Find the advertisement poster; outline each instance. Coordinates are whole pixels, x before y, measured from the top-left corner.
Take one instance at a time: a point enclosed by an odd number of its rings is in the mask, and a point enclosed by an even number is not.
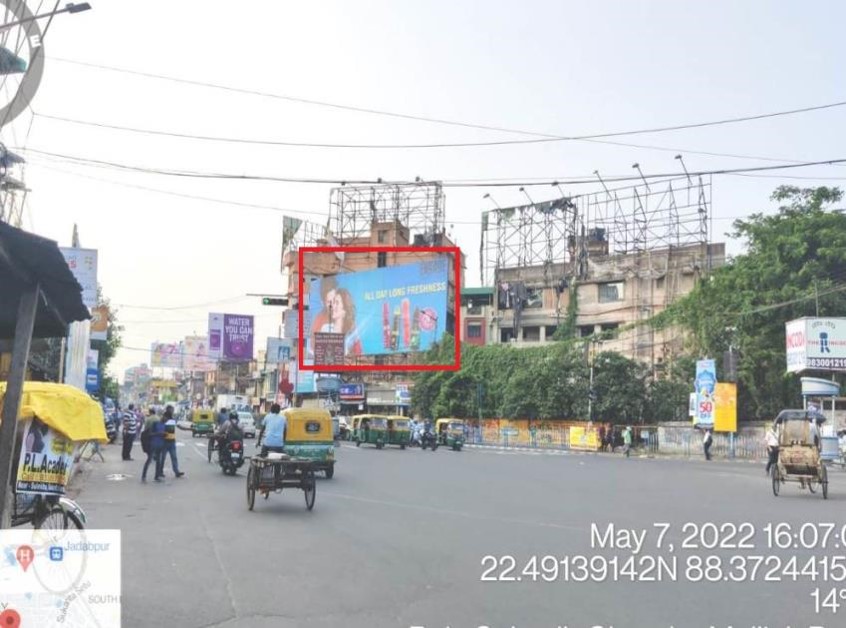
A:
[[[91,313],[92,317],[90,325],[90,339],[103,341],[107,340],[107,335],[109,312],[109,307],[102,305],[92,308]]]
[[[175,343],[166,343],[154,342],[151,346],[151,366],[163,368],[182,368],[182,360],[180,346]]]
[[[268,337],[266,347],[266,364],[270,365],[275,364],[287,363],[291,357],[291,347],[292,343],[290,339],[286,338],[280,338]]]
[[[694,423],[698,426],[705,427],[712,427],[714,423],[715,391],[717,382],[716,375],[715,361],[711,359],[697,361],[696,366],[695,388],[697,396],[697,412]]]
[[[86,392],[95,393],[99,390],[100,385],[99,376],[99,350],[89,350],[86,362]]]
[[[721,432],[737,432],[737,386],[733,383],[717,383],[715,389],[715,402],[714,431]]]
[[[364,384],[342,384],[339,390],[339,398],[343,401],[361,401],[365,399]]]
[[[219,360],[223,358],[223,325],[224,315],[217,313],[209,313],[209,327],[208,331],[209,345],[209,355],[215,360]]]
[[[318,332],[314,334],[314,363],[320,365],[344,364],[345,341],[344,335],[340,333]]]
[[[183,369],[187,371],[200,372],[214,371],[216,367],[216,363],[210,355],[208,338],[204,336],[189,336],[185,338],[183,345]]]
[[[223,359],[227,361],[251,361],[253,357],[254,316],[248,315],[224,314],[223,323]]]
[[[311,370],[299,370],[296,360],[292,360],[290,369],[293,374],[292,377],[295,383],[295,393],[311,393],[316,392],[315,381],[315,371]],[[313,364],[313,360],[305,360],[305,365]]]
[[[70,477],[74,456],[75,444],[37,419],[24,422],[23,431],[24,437],[19,460],[15,489],[17,493],[56,495],[63,495]]]
[[[94,249],[68,248],[59,247],[61,252],[65,259],[73,275],[82,287],[82,301],[89,309],[97,306],[97,279],[98,251]]]
[[[576,426],[569,427],[569,444],[571,449],[576,450],[580,450],[595,451],[599,449],[598,433],[595,429],[591,428]]]
[[[314,314],[311,323],[311,333],[327,332],[343,334],[345,355],[378,355],[425,351],[442,336],[445,330],[448,293],[448,260],[444,259],[331,276],[310,282],[309,307]],[[312,337],[308,352],[313,358],[314,344]]]
[[[804,370],[842,371],[846,370],[846,318],[804,318],[787,322],[785,328],[787,372],[800,372]]]

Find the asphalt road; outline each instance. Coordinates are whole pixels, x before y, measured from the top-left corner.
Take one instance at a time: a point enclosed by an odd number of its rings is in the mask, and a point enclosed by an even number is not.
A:
[[[845,556],[846,539],[830,537],[828,550],[768,549],[763,526],[783,522],[798,527],[807,522],[846,525],[846,473],[833,471],[829,501],[787,485],[776,499],[761,466],[740,463],[644,459],[605,455],[557,455],[467,450],[460,452],[339,447],[335,479],[319,481],[316,508],[307,512],[302,491],[286,491],[258,501],[254,513],[245,506],[245,466],[236,477],[226,477],[204,458],[205,441],[182,433],[179,456],[186,478],[169,477],[164,484],[140,484],[140,461],[121,463],[117,445],[107,448],[107,463],[92,463],[79,498],[93,527],[122,529],[124,627],[325,627],[378,628],[499,626],[534,627],[612,626],[619,628],[742,626],[846,626],[846,598],[838,613],[814,614],[811,591],[846,587],[846,582],[813,582],[807,574],[795,582],[781,570],[762,581],[775,562],[763,563],[755,578],[729,569],[732,556],[751,572],[753,556],[806,559]],[[683,524],[727,523],[754,525],[753,549],[681,549],[687,535]],[[641,549],[592,547],[591,524],[603,532],[614,523],[617,540],[627,541],[626,529],[646,533]],[[585,583],[580,555],[593,560],[595,580],[603,566],[635,556],[639,581],[631,583],[632,571]],[[698,582],[690,561],[719,555],[727,575],[712,575],[716,582]],[[513,576],[513,581],[481,582],[484,556],[496,556],[497,566],[489,575]],[[677,562],[677,574],[648,567],[658,559]],[[534,576],[530,557],[555,556],[541,564],[548,569]],[[730,545],[742,540],[746,527],[732,537],[724,527],[721,542]],[[671,523],[659,550],[657,521]],[[106,479],[115,472],[130,476],[120,482]],[[663,581],[647,581],[660,573]]]

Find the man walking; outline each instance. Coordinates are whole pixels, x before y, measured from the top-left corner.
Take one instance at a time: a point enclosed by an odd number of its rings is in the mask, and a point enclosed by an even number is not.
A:
[[[162,476],[165,459],[169,453],[174,474],[178,478],[184,477],[184,472],[180,472],[179,469],[176,448],[176,420],[174,416],[174,410],[172,405],[167,405],[162,420],[165,429],[164,438],[164,448],[161,455],[162,461]]]
[[[705,434],[703,438],[703,446],[706,462],[711,460],[710,450],[713,441],[710,429],[706,429]]]
[[[133,460],[131,456],[131,451],[137,432],[138,424],[133,404],[129,404],[127,411],[123,413],[122,420],[123,434],[122,457],[123,461],[129,461]]]
[[[155,462],[155,473],[154,477],[155,481],[159,482],[163,481],[164,445],[165,425],[155,414],[152,409],[141,434],[143,448],[146,440],[147,448],[146,452],[147,458],[143,467],[141,481],[146,483],[146,475],[151,462]]]
[[[630,457],[630,453],[632,442],[632,431],[630,426],[627,426],[623,432],[623,436],[625,456],[628,458]]]

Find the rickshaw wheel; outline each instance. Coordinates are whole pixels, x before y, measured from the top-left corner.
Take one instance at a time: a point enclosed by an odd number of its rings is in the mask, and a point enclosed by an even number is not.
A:
[[[246,483],[247,489],[247,500],[248,508],[251,512],[254,507],[256,490],[255,487],[255,467],[251,465],[247,475],[247,479]]]
[[[774,496],[778,496],[780,488],[780,480],[777,466],[773,466],[771,474],[772,474],[772,488]]]
[[[308,510],[311,511],[314,507],[316,495],[316,483],[313,471],[307,471],[303,481],[303,487],[306,505]]]
[[[325,469],[325,475],[326,479],[332,479],[334,475],[334,465],[330,466]]]
[[[828,499],[828,487],[827,468],[821,464],[820,471],[820,481],[822,488],[822,494],[824,499]]]
[[[817,489],[817,485],[816,487],[817,481],[814,479],[809,479],[807,482],[807,487],[812,494],[815,494]]]

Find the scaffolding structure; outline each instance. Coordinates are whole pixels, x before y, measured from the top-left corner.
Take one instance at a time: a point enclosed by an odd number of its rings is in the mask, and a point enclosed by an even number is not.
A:
[[[330,195],[330,232],[342,244],[370,237],[372,223],[398,222],[407,228],[413,244],[422,246],[436,244],[436,239],[444,233],[445,213],[445,197],[440,182],[419,182],[406,184],[387,184],[375,186],[344,186],[333,188]]]
[[[586,259],[593,256],[644,254],[655,250],[709,243],[711,207],[711,177],[683,177],[611,189],[600,179],[601,190],[543,202],[507,208],[497,208],[483,213],[481,235],[481,285],[495,285],[497,270],[532,267],[550,268],[556,264],[569,264],[573,275],[582,276],[586,271]]]
[[[9,224],[14,227],[21,228],[26,197],[29,190],[24,183],[21,175],[13,176],[24,162],[23,158],[7,150],[0,144],[0,221]]]

